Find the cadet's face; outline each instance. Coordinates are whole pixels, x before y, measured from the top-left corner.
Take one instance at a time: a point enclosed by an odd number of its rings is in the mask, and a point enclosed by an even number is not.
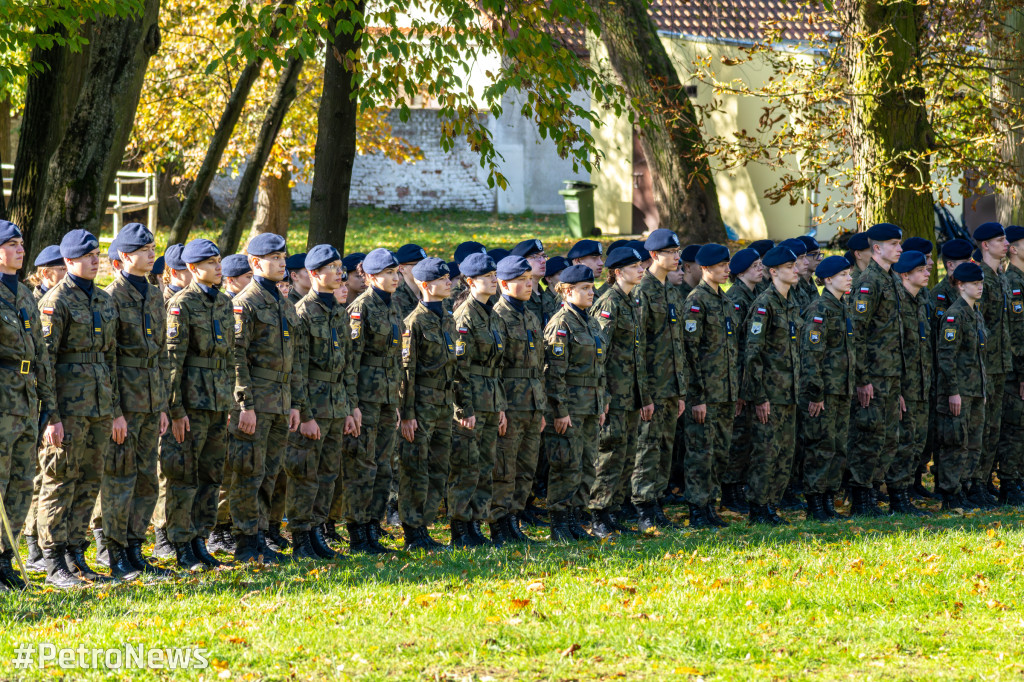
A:
[[[765,269],[762,261],[759,259],[754,262],[749,270],[751,273],[752,281],[757,282],[761,281],[765,275]]]
[[[227,278],[229,289],[233,291],[240,291],[246,287],[252,280],[253,275],[251,271],[236,277],[231,277]]]
[[[535,281],[537,281],[544,276],[547,259],[544,252],[541,252],[530,255],[527,259],[531,266],[531,271]]]
[[[495,272],[493,271],[477,277],[466,278],[471,290],[474,294],[491,296],[497,293],[497,280]]]
[[[397,266],[386,269],[375,275],[367,275],[368,284],[388,293],[394,293],[397,289],[401,279],[401,275],[398,270]]]
[[[363,292],[366,288],[365,280],[361,268],[349,272],[348,287],[351,292],[358,295]]]
[[[127,253],[121,252],[122,269],[133,275],[140,276],[148,275],[152,270],[156,257],[155,244],[149,244],[133,252]]]
[[[845,293],[850,291],[852,284],[852,269],[846,269],[829,279],[834,288]]]
[[[293,284],[298,286],[302,290],[308,291],[311,286],[309,273],[304,269],[294,271],[290,272],[290,279]]]
[[[670,271],[667,276],[667,280],[671,285],[678,286],[683,282],[684,274],[682,269],[675,269],[677,270]]]
[[[94,280],[98,272],[99,262],[99,249],[95,249],[91,252],[78,258],[70,259],[65,259],[65,263],[69,272],[74,275],[83,279],[90,280]]]
[[[984,242],[988,249],[990,255],[996,258],[1001,258],[1005,257],[1008,251],[1009,244],[1005,237],[1001,236]]]
[[[201,283],[210,286],[216,286],[220,284],[222,279],[221,260],[220,256],[215,256],[190,265],[193,273],[193,277]]]
[[[255,257],[252,258],[253,273],[274,282],[279,282],[283,280],[286,269],[286,260],[284,252],[275,252],[265,256]]]
[[[702,268],[705,274],[706,273],[709,280],[714,283],[720,285],[725,283],[728,281],[729,271],[728,261],[723,262],[712,266]]]
[[[436,300],[442,300],[450,296],[452,287],[452,282],[449,276],[445,276],[422,284],[424,291]]]
[[[290,286],[288,282],[282,280],[278,282],[277,281],[276,286],[280,293],[282,297],[287,297],[290,292]]]
[[[892,239],[874,245],[874,249],[878,252],[883,262],[893,264],[897,262],[902,252],[902,245],[898,239]]]
[[[599,278],[603,270],[603,261],[600,255],[593,255],[582,258],[573,259],[573,264],[580,264],[585,265],[593,271],[595,278]]]
[[[521,301],[525,301],[529,300],[533,290],[534,279],[532,273],[526,273],[512,280],[503,280],[501,283],[502,291],[507,293],[510,297]]]
[[[642,263],[638,262],[618,269],[616,275],[616,280],[621,281],[629,285],[635,286],[639,284],[643,276],[645,270]]]
[[[23,238],[14,238],[0,246],[0,269],[6,274],[13,274],[22,267],[25,252]]]
[[[934,260],[930,252],[929,254],[925,254],[926,258],[926,266],[929,277],[933,271],[934,267]]]
[[[188,286],[192,280],[192,274],[188,269],[182,270],[170,269],[171,276],[175,283],[182,287]]]
[[[580,308],[584,309],[588,308],[592,305],[594,297],[594,284],[587,282],[583,282],[572,286],[567,293],[566,300],[570,303]]]
[[[775,271],[773,276],[778,278],[780,282],[791,285],[796,284],[799,280],[800,276],[797,270],[795,262],[790,262],[771,269]]]
[[[342,278],[344,270],[340,261],[333,261],[309,273],[310,278],[316,282],[318,291],[329,292],[334,292],[342,283]]]
[[[58,266],[49,266],[40,269],[40,278],[47,288],[50,288],[66,276],[67,268],[63,265]]]
[[[929,269],[925,266],[920,266],[907,274],[907,280],[911,285],[919,288],[927,285],[930,275]]]
[[[963,296],[972,301],[979,301],[983,292],[983,284],[982,280],[977,282],[964,282],[960,284],[960,289]]]
[[[673,272],[679,269],[679,259],[680,251],[677,247],[658,251],[650,252],[652,257],[652,263],[656,265],[661,269],[669,272]]]
[[[799,256],[797,262],[797,268],[800,275],[806,275],[810,271],[811,267],[811,260],[808,254],[804,254]]]
[[[343,305],[347,303],[348,292],[347,282],[342,282],[338,288],[334,292],[335,300],[339,303]]]

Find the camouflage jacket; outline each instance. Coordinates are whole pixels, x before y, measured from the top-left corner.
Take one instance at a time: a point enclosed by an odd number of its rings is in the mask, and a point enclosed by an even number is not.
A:
[[[748,331],[741,396],[747,403],[758,405],[767,401],[779,404],[796,404],[799,381],[799,343],[798,334],[802,323],[796,303],[782,296],[774,286],[756,298],[747,319]]]
[[[529,302],[525,302],[525,310],[521,313],[503,296],[494,307],[492,315],[498,318],[505,347],[502,369],[502,383],[509,411],[547,411],[547,402],[543,381],[544,353],[543,328],[535,314],[529,308]]]
[[[860,276],[851,293],[851,317],[854,327],[855,382],[857,386],[863,386],[871,382],[871,377],[900,377],[903,373],[901,317],[900,305],[901,297],[891,273],[883,269],[873,260]]]
[[[933,314],[932,323],[932,330],[937,333],[943,317],[947,309],[960,298],[959,293],[951,284],[948,276],[941,280],[937,286],[930,293],[930,299],[932,303]]]
[[[550,316],[545,311],[543,292],[533,291],[529,300],[525,302],[526,310],[533,314],[540,326],[542,337],[542,331]]]
[[[805,313],[800,345],[801,354],[800,389],[800,398],[813,402],[822,402],[827,395],[840,396],[852,396],[854,392],[853,330],[847,307],[826,288]]]
[[[110,284],[104,289],[110,296],[118,315],[117,348],[117,376],[122,412],[154,413],[167,411],[167,397],[166,376],[161,365],[165,340],[166,314],[160,289],[147,283],[146,296],[142,295],[123,273],[118,273]]]
[[[965,299],[959,296],[955,303],[948,308],[941,323],[936,343],[936,391],[942,405],[942,397],[957,395],[983,398],[986,393],[987,381],[983,358],[985,350],[986,336],[983,317],[980,311],[969,306]]]
[[[259,413],[288,415],[290,409],[297,409],[308,420],[308,413],[301,401],[304,379],[294,361],[296,341],[294,333],[299,324],[294,308],[285,298],[277,298],[255,278],[232,301],[235,323],[234,329],[235,353],[235,400],[241,410],[254,410]]]
[[[183,290],[183,288],[180,288],[175,285],[168,284],[164,289],[162,293],[165,303],[170,300],[173,296]]]
[[[906,400],[925,401],[930,400],[933,369],[933,358],[934,354],[932,338],[930,299],[922,289],[913,299],[900,285],[900,292],[903,297],[901,305],[904,365],[905,369],[902,376],[901,393]]]
[[[292,285],[290,285],[287,300],[293,304],[293,306],[297,306],[304,296],[304,294],[302,294]]]
[[[398,406],[399,401],[399,389],[402,376],[401,363],[401,342],[403,330],[403,322],[394,303],[386,303],[373,287],[369,287],[347,307],[352,345],[351,361],[357,376],[356,387],[357,404],[368,403]]]
[[[718,287],[714,289],[703,281],[697,285],[686,299],[683,312],[684,328],[684,346],[689,378],[686,394],[686,403],[691,406],[712,403],[735,402],[739,397],[739,375],[738,336],[737,329],[741,322],[734,317],[735,308]]]
[[[32,296],[35,303],[37,304],[45,294],[47,290],[41,284],[36,286],[32,290]]]
[[[401,415],[404,420],[417,419],[417,405],[449,405],[453,403],[457,361],[455,341],[456,336],[454,316],[445,309],[440,317],[420,302],[414,309],[404,320],[406,329],[402,339],[402,351],[403,377],[401,387]]]
[[[116,371],[117,311],[109,295],[94,284],[91,295],[87,295],[68,275],[46,293],[39,303],[42,331],[54,370],[54,384],[58,410],[61,416],[104,417],[122,417]]]
[[[508,408],[501,378],[502,366],[504,359],[504,341],[501,336],[501,323],[491,310],[470,296],[456,308],[454,314],[457,334],[456,343],[457,365],[455,387],[456,419],[462,419],[474,416],[476,412],[499,412]]]
[[[640,300],[641,311],[640,318],[643,328],[644,356],[647,366],[648,383],[651,396],[654,400],[683,397],[687,385],[685,356],[683,349],[683,327],[680,322],[683,300],[678,298],[679,288],[661,282],[648,271],[644,275],[634,292]]]
[[[603,336],[596,321],[567,303],[558,311],[545,328],[545,384],[548,401],[555,418],[563,418],[570,415],[599,415],[604,411],[606,394],[604,370]]]
[[[804,317],[807,311],[814,302],[818,299],[819,295],[818,289],[811,279],[801,277],[799,281],[791,291],[794,301],[799,307],[801,317]]]
[[[1019,393],[1019,383],[1024,381],[1024,272],[1011,264],[1006,271],[1006,283],[1009,294],[1009,318],[1008,327],[1010,338],[1010,346],[1013,359],[1012,366],[1013,372],[1007,379],[1007,391],[1015,395]]]
[[[299,302],[295,309],[299,320],[298,328],[300,332],[295,351],[295,364],[300,375],[305,378],[302,401],[310,417],[317,419],[343,419],[350,416],[355,407],[356,375],[350,359],[352,342],[348,314],[344,306],[338,303],[326,304],[312,288]]]
[[[1005,374],[1012,371],[1012,359],[1009,330],[1009,296],[1003,275],[983,262],[979,264],[984,274],[982,296],[977,305],[985,320],[986,337],[985,361],[987,375]]]
[[[588,312],[602,332],[605,344],[605,373],[607,401],[615,410],[635,410],[652,403],[648,381],[639,305],[635,290],[627,295],[617,283],[607,289],[600,299],[595,302]]]
[[[194,280],[189,286],[171,297],[167,303],[167,334],[164,364],[168,383],[168,410],[172,419],[180,419],[193,410],[228,412],[234,405],[233,391],[235,382],[234,363],[234,326],[231,300],[222,291],[212,298]]]
[[[547,324],[558,311],[561,307],[562,303],[561,298],[553,288],[544,288],[541,295],[542,303],[542,308],[545,320],[544,327],[546,328]]]
[[[740,373],[742,378],[742,368],[748,327],[745,323],[751,306],[759,293],[739,281],[735,281],[724,294],[731,303],[733,307],[733,317],[737,341],[738,357],[740,361]]]
[[[30,289],[19,282],[16,295],[6,285],[0,284],[0,413],[13,416],[34,417],[41,408],[43,414],[50,413],[51,417],[57,416],[53,379],[53,371],[47,346],[44,340],[38,311]]]
[[[392,296],[392,305],[397,307],[399,315],[404,319],[415,309],[420,299],[416,291],[403,279],[399,280],[398,288]]]

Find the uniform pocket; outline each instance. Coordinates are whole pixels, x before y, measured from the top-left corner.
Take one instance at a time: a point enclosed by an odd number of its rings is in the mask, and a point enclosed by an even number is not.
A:
[[[287,450],[284,461],[284,468],[287,475],[298,480],[308,480],[315,477],[316,468],[312,461],[314,449],[307,439],[296,432],[290,434]],[[306,444],[300,441],[307,441]],[[292,437],[297,435],[297,439]]]

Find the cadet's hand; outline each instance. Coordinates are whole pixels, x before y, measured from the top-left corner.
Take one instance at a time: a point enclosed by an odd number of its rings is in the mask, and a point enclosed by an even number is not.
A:
[[[44,432],[44,441],[48,444],[55,447],[60,447],[64,437],[64,431],[62,423],[58,422],[47,426]]]
[[[902,422],[904,413],[907,412],[907,409],[904,397],[901,394],[899,397],[899,420]]]
[[[356,436],[358,436],[361,429],[362,423],[362,415],[361,411],[358,407],[353,409],[352,416],[356,422],[357,430]]]
[[[682,416],[685,410],[685,399],[679,399],[678,404],[677,419]]]
[[[808,409],[808,413],[811,418],[817,417],[823,413],[824,405],[824,400],[819,402],[809,402]]]
[[[862,408],[867,408],[874,395],[872,383],[867,385],[858,387],[856,388],[858,401]]]
[[[301,419],[299,409],[290,409],[289,418],[289,431],[292,432],[296,431],[299,427]]]
[[[356,438],[358,438],[360,434],[361,426],[354,416],[347,416],[345,420],[343,431],[343,435],[350,435]]]
[[[546,419],[543,415],[541,418],[540,427],[539,432],[543,432],[546,427]]]
[[[737,399],[736,405],[735,416],[738,417],[742,414],[742,412],[745,407],[745,400],[741,399]]]
[[[315,419],[310,420],[302,423],[299,428],[300,434],[308,439],[317,440],[321,439],[321,430]]]
[[[554,427],[557,434],[565,434],[572,425],[570,416],[567,416],[563,418],[556,418],[554,422]]]
[[[127,434],[127,424],[125,418],[122,416],[113,420],[112,427],[112,439],[118,445],[123,444]]]
[[[691,413],[695,422],[699,424],[704,424],[706,419],[707,409],[707,404],[702,404],[691,407]]]
[[[255,433],[257,422],[256,414],[254,410],[241,410],[238,421],[238,430],[243,433],[251,435]]]
[[[650,421],[653,415],[654,409],[654,405],[655,404],[651,403],[642,407],[640,413],[640,417],[642,421]]]
[[[760,423],[767,425],[770,413],[770,401],[766,401],[763,403],[755,406],[755,413],[756,417]]]
[[[458,422],[462,427],[468,430],[474,430],[476,422],[476,417],[472,416],[464,419],[459,419]]]
[[[180,444],[184,441],[185,435],[186,432],[190,431],[190,423],[189,418],[186,416],[181,418],[172,420],[171,431],[172,429],[172,435],[175,441]]]
[[[166,433],[169,425],[169,421],[166,413],[161,411],[159,423],[160,427],[159,435],[162,436]]]
[[[503,437],[506,433],[508,424],[506,415],[504,411],[499,412],[498,435]]]
[[[948,397],[950,414],[955,417],[960,415],[961,411],[961,397],[959,394]]]
[[[412,443],[414,442],[414,436],[418,426],[417,420],[413,419],[409,420],[402,420],[400,428],[402,436],[407,442]]]

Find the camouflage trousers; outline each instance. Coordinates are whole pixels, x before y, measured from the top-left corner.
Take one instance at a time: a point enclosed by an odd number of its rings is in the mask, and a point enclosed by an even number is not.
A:
[[[887,490],[903,490],[911,487],[928,439],[928,423],[931,403],[921,400],[905,400],[906,410],[903,414],[898,426],[899,432],[899,446],[898,453],[891,463],[885,477]]]
[[[896,455],[899,445],[899,406],[898,377],[871,377],[869,382],[873,385],[874,395],[867,408],[861,407],[855,398],[849,438],[848,463],[852,484],[861,487],[872,487],[877,473],[884,475]]]
[[[221,479],[221,486],[217,498],[216,525],[227,526],[231,524],[230,505],[230,490],[233,479],[233,471],[229,458],[225,457],[224,467]],[[230,450],[230,438],[228,441]]]
[[[850,415],[850,396],[826,395],[823,400],[824,406],[822,413],[816,417],[810,417],[807,413],[809,401],[805,398],[801,399],[798,409],[805,412],[800,426],[805,456],[802,478],[805,494],[823,494],[838,491],[841,485],[843,472],[846,466]]]
[[[43,476],[41,484],[37,516],[37,526],[40,546],[44,551],[58,546],[85,547],[89,541],[87,533],[93,508],[100,491],[104,467],[111,441],[111,417],[93,417],[63,416],[64,438],[60,446],[45,446],[40,453],[40,464]]]
[[[732,436],[728,461],[720,474],[720,480],[723,485],[740,485],[745,484],[751,446],[751,437],[753,426],[754,411],[752,406],[745,404],[740,414],[733,419],[732,428]]]
[[[507,426],[505,435],[497,438],[494,466],[492,473],[492,492],[487,521],[494,522],[512,513],[520,512],[524,508],[528,494],[532,488],[540,445],[540,427],[541,413],[532,411],[506,411]]]
[[[672,457],[666,484],[665,493],[677,489],[684,491],[686,479],[685,469],[688,443],[686,441],[686,418],[685,414],[676,419],[672,450]]]
[[[38,424],[35,416],[20,416],[0,413],[0,431],[3,435],[0,441],[0,497],[3,501],[12,532],[15,537],[24,523],[32,500],[33,482],[36,466]],[[11,549],[5,532],[0,529],[0,550],[5,551]]]
[[[123,414],[127,424],[127,435],[121,444],[111,443],[101,483],[100,502],[104,535],[107,543],[114,543],[126,548],[130,540],[144,541],[149,523],[157,502],[158,491],[157,468],[160,413],[145,413],[127,412]]]
[[[987,375],[987,384],[990,388],[986,397],[985,408],[985,422],[982,443],[981,455],[977,467],[970,478],[987,482],[996,466],[997,455],[1001,454],[999,450],[1001,429],[1004,420],[1002,415],[1003,403],[1002,395],[1006,377],[1005,373]]]
[[[985,420],[985,405],[982,397],[961,396],[961,411],[959,416],[950,415],[947,396],[939,396],[936,410],[938,415],[939,458],[937,463],[936,488],[943,493],[956,494],[961,490],[961,486],[969,481],[981,458]]]
[[[595,479],[595,465],[600,434],[599,415],[571,415],[572,426],[563,434],[552,433],[548,443],[549,471],[547,508],[552,511],[564,511],[575,508],[586,508],[589,504],[591,488]]]
[[[469,431],[456,422],[453,428],[453,437],[448,484],[447,502],[450,519],[461,521],[486,521],[492,490],[492,477],[497,447],[499,412],[477,412],[475,429]]]
[[[640,421],[637,454],[632,479],[632,501],[637,505],[656,502],[667,488],[671,465],[675,438],[678,407],[678,397],[654,400],[654,411],[651,421]]]
[[[379,521],[383,515],[393,476],[391,460],[397,437],[397,415],[395,406],[381,403],[365,403],[359,405],[363,417],[362,428],[358,437],[346,435],[344,439],[342,466],[342,478],[345,499],[342,504],[344,517],[347,522],[362,524]]]
[[[344,438],[345,418],[317,419],[321,432],[321,438],[314,440],[304,437],[298,430],[289,434],[287,450],[284,461],[284,470],[288,478],[285,510],[287,515],[289,532],[308,531],[326,520],[340,473]],[[272,527],[276,520],[272,514],[270,520]]]
[[[759,505],[774,504],[779,501],[791,477],[796,439],[796,406],[771,403],[768,421],[765,425],[755,418],[753,422],[752,443],[747,482],[747,499],[750,504]]]
[[[686,443],[685,454],[685,500],[688,504],[703,507],[711,503],[720,496],[720,473],[728,463],[731,448],[732,428],[735,412],[735,402],[707,403],[705,420],[703,424],[697,423],[693,418],[691,405],[684,414]]]
[[[27,536],[37,537],[38,533],[38,505],[40,490],[42,482],[42,472],[40,466],[40,462],[41,450],[37,447],[35,456],[33,459],[33,465],[35,474],[33,478],[31,500],[24,523],[23,534]]]
[[[448,404],[439,405],[417,402],[416,407],[417,427],[412,444],[403,438],[399,442],[399,467],[398,471],[399,493],[397,500],[400,518],[402,523],[415,528],[427,527],[434,523],[449,477],[449,461],[452,451],[452,406]]]
[[[289,415],[256,413],[256,428],[254,434],[245,434],[238,430],[239,412],[237,408],[231,412],[229,427],[228,457],[232,473],[229,495],[230,515],[235,532],[244,535],[256,535],[258,531],[268,529],[272,498],[286,449],[289,431]]]
[[[169,431],[161,437],[159,451],[160,469],[166,484],[160,510],[168,540],[173,543],[186,543],[197,537],[208,537],[217,519],[218,498],[223,478],[228,445],[227,428],[227,413],[195,409],[188,415],[190,428],[182,443],[178,443]]]
[[[272,491],[270,507],[268,516],[270,527],[279,528],[284,520],[287,502],[288,482],[288,476],[284,475],[279,475],[276,480],[274,490]]]
[[[640,409],[623,410],[611,408],[607,414],[605,422],[600,431],[600,439],[598,452],[595,463],[595,474],[589,500],[589,509],[605,510],[622,501],[621,494],[628,476],[627,464],[632,465],[636,457],[640,416]]]
[[[999,449],[1000,454],[999,463],[1000,479],[1024,479],[1024,402],[1019,395],[1019,388],[1016,384],[1012,390],[1004,390],[1002,397],[1003,403],[1003,423],[1001,431]]]

